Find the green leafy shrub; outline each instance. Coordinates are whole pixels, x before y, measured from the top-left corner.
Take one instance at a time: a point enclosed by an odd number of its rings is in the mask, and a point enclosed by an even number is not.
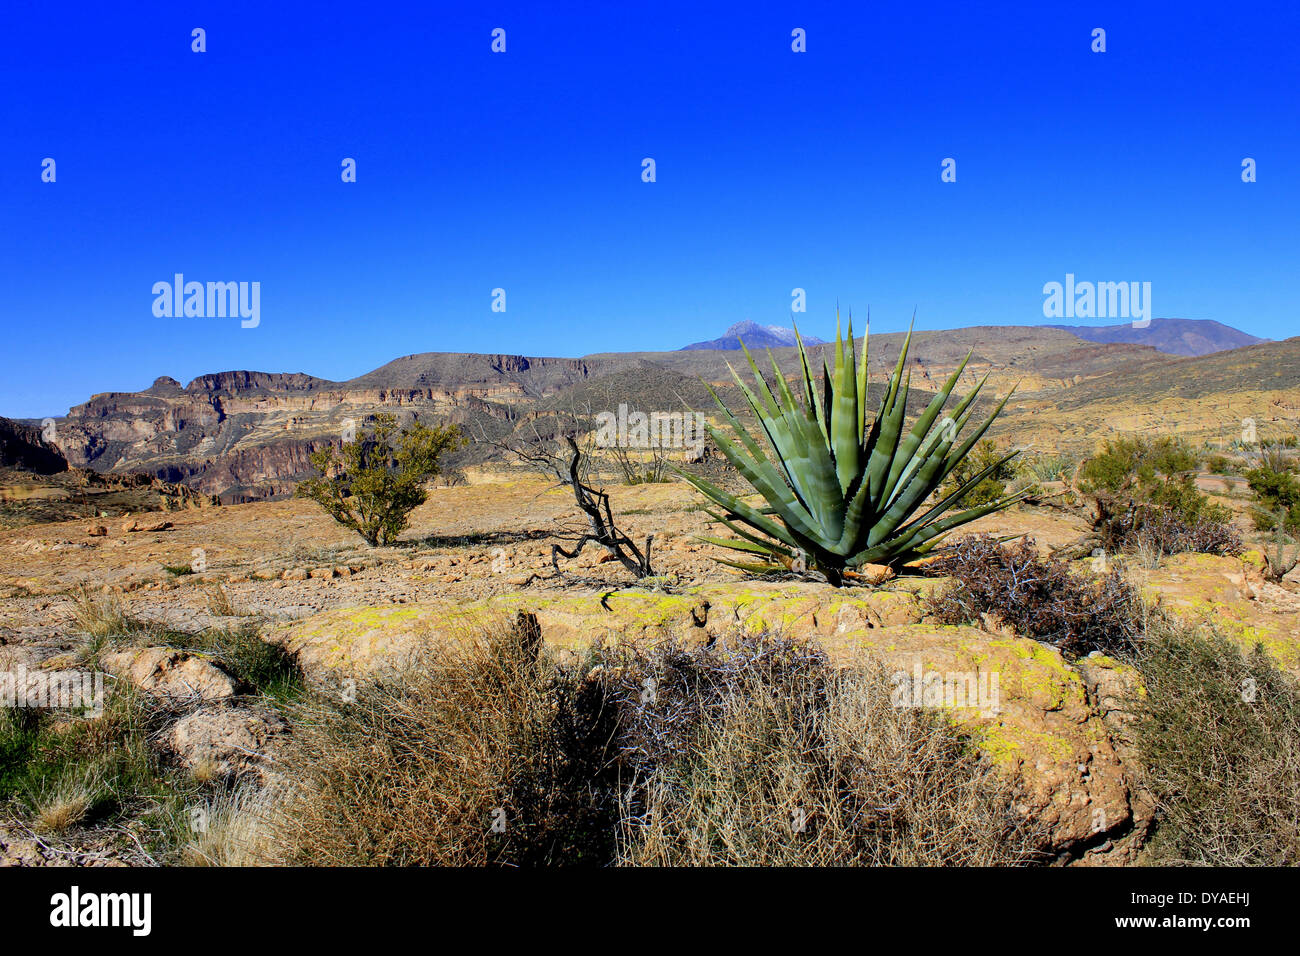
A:
[[[1253,522],[1259,531],[1273,531],[1281,518],[1284,530],[1291,532],[1300,531],[1300,481],[1295,472],[1292,460],[1278,449],[1266,449],[1260,454],[1258,464],[1246,473],[1248,486],[1256,498],[1256,505],[1251,511]]]
[[[1221,454],[1212,454],[1206,460],[1206,467],[1211,473],[1221,475],[1235,475],[1239,473],[1239,468],[1236,461]]]
[[[1168,436],[1153,439],[1137,437],[1108,440],[1099,454],[1082,464],[1078,472],[1080,489],[1092,496],[1095,508],[1094,528],[1104,549],[1112,552],[1146,550],[1169,554],[1196,550],[1222,554],[1239,551],[1240,537],[1231,526],[1232,510],[1214,502],[1194,485],[1198,454],[1184,440]]]
[[[1187,442],[1174,436],[1163,436],[1156,438],[1133,436],[1106,440],[1101,451],[1078,468],[1081,487],[1085,492],[1107,491],[1117,493],[1132,489],[1148,487],[1159,482],[1161,478],[1179,477],[1194,471],[1198,464],[1198,456]]]
[[[441,456],[462,445],[465,441],[457,425],[431,427],[416,422],[399,431],[395,415],[381,414],[375,416],[368,434],[337,449],[332,444],[312,454],[311,463],[321,474],[301,482],[296,493],[316,501],[338,522],[360,534],[370,546],[393,543],[408,524],[410,513],[428,498],[423,484],[441,472]]]
[[[972,448],[970,453],[959,462],[945,481],[941,489],[942,495],[954,494],[965,486],[972,485],[961,498],[961,503],[967,507],[976,507],[998,501],[1006,495],[1007,483],[1018,475],[1008,456],[991,439],[984,439]],[[972,480],[982,473],[983,478],[977,481]]]

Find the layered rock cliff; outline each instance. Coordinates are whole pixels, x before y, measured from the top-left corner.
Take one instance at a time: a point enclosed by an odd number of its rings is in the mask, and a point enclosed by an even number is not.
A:
[[[57,426],[58,449],[72,465],[104,472],[144,472],[165,481],[181,483],[229,503],[288,495],[299,480],[311,473],[310,454],[326,445],[339,443],[349,426],[360,427],[375,412],[394,412],[401,417],[429,421],[453,421],[480,430],[485,423],[501,423],[505,428],[538,400],[587,379],[592,369],[581,360],[441,353],[408,356],[349,382],[333,382],[302,373],[227,371],[202,375],[184,386],[165,375],[141,392],[100,394],[73,408]]]

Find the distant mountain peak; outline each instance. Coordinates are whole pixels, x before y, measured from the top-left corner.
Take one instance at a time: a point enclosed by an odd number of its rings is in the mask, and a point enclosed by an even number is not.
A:
[[[774,325],[762,325],[747,318],[730,326],[721,338],[690,344],[679,350],[723,350],[734,351],[740,349],[742,337],[746,348],[771,348],[792,347],[797,343],[793,329]],[[825,344],[825,340],[804,333],[803,342],[809,346]]]
[[[1055,324],[1044,326],[1069,332],[1087,341],[1102,343],[1126,343],[1147,345],[1167,354],[1197,357],[1269,341],[1241,331],[1214,320],[1177,318],[1153,318],[1146,326],[1138,327],[1130,323],[1102,326],[1086,326]]]

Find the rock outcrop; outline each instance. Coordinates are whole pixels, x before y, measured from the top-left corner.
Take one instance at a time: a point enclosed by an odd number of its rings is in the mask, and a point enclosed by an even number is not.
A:
[[[106,654],[103,658],[104,669],[120,678],[127,680],[146,692],[157,696],[183,700],[213,701],[226,699],[235,695],[237,687],[235,680],[213,663],[181,651],[163,647],[152,647]]]
[[[0,417],[0,467],[10,467],[46,475],[67,471],[68,463],[55,445],[45,440],[40,428]]]
[[[288,722],[277,713],[217,703],[204,705],[179,720],[169,728],[164,739],[165,746],[188,768],[206,776],[232,776],[263,770],[270,758],[268,748],[274,738],[288,730]]]
[[[525,611],[535,616],[545,644],[558,653],[580,652],[591,644],[677,642],[692,644],[727,641],[742,633],[767,632],[816,641],[837,664],[849,666],[874,658],[901,688],[938,686],[939,697],[906,690],[901,706],[942,706],[970,730],[977,743],[1004,771],[1021,782],[1022,806],[1050,829],[1050,849],[1064,858],[1110,863],[1132,862],[1154,815],[1134,776],[1134,751],[1124,732],[1124,689],[1135,675],[1104,659],[1090,659],[1085,667],[1068,664],[1054,648],[1029,640],[967,627],[936,626],[923,620],[921,593],[933,583],[910,581],[896,588],[848,594],[804,584],[709,585],[674,596],[634,591],[548,597],[513,594],[462,605],[447,602],[329,611],[283,626],[269,636],[292,650],[310,678],[323,681],[380,673],[416,659],[422,648],[436,641],[464,639],[481,625]]]

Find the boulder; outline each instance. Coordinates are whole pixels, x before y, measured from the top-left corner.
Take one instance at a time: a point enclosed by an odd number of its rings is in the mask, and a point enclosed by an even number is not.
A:
[[[194,771],[215,776],[227,776],[260,771],[270,758],[267,752],[268,744],[277,736],[288,730],[288,724],[281,715],[228,704],[213,703],[203,705],[171,726],[164,739],[165,746],[186,766]]]
[[[132,519],[122,524],[121,530],[126,533],[149,532],[159,532],[169,530],[173,527],[172,521],[164,521],[142,522],[137,519]]]
[[[180,699],[196,699],[204,701],[220,700],[236,695],[236,685],[233,678],[210,661],[172,648],[152,647],[105,654],[102,660],[107,671],[154,695]]]

